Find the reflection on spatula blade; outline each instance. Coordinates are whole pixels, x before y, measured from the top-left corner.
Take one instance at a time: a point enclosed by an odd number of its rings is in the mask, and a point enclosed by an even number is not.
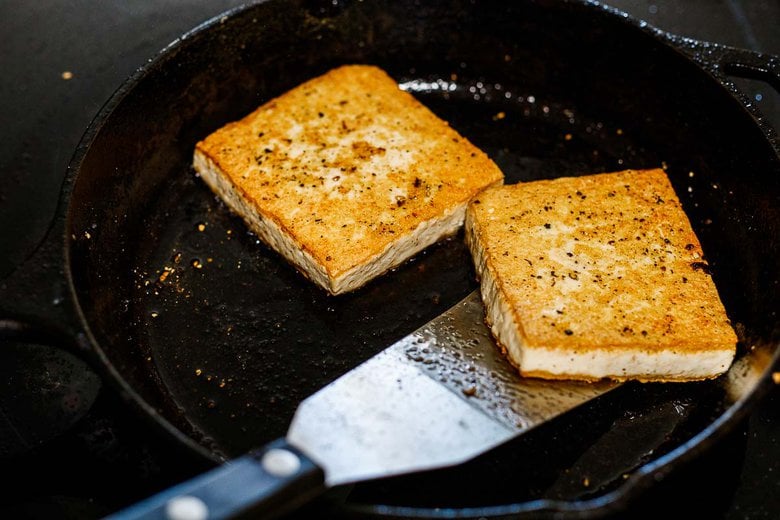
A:
[[[209,518],[227,517],[250,510],[259,513],[278,513],[301,504],[326,487],[452,465],[464,462],[617,386],[613,383],[584,383],[521,378],[496,347],[484,322],[484,310],[477,290],[449,310],[303,401],[297,410],[286,438],[155,496],[119,513],[116,518],[172,518],[177,508],[190,508],[207,514]]]
[[[288,441],[308,454],[325,469],[326,484],[333,485],[456,464],[467,460],[614,387],[612,383],[594,384],[521,378],[496,347],[484,322],[484,312],[479,293],[475,291],[451,309],[305,400],[298,409],[287,436]]]

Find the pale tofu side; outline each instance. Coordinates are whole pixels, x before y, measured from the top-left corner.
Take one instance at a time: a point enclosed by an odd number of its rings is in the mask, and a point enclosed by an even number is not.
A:
[[[407,93],[399,89],[395,81],[375,66],[354,65],[341,67],[305,83],[267,103],[239,121],[224,126],[197,144],[192,165],[204,180],[240,216],[260,238],[313,281],[334,295],[354,290],[462,226],[467,202],[485,187],[502,182],[503,174],[486,155]]]
[[[703,257],[701,247],[664,171],[659,169],[620,172],[524,183],[487,189],[470,203],[466,219],[466,240],[474,258],[489,325],[498,342],[523,375],[548,378],[596,380],[601,379],[656,381],[683,381],[713,378],[727,370],[733,360],[737,341]]]

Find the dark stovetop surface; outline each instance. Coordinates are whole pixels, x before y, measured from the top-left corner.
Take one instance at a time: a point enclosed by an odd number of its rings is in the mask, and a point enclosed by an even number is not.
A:
[[[117,87],[135,69],[181,33],[224,10],[244,2],[232,0],[97,1],[93,0],[6,0],[0,4],[0,33],[3,37],[0,113],[3,117],[0,148],[0,281],[25,258],[42,238],[53,215],[65,167],[90,120]],[[201,469],[180,453],[173,452],[129,410],[119,396],[104,387],[83,365],[66,355],[38,346],[7,344],[0,351],[0,453],[3,475],[11,480],[0,492],[0,518],[96,518],[174,483]],[[780,518],[780,387],[775,387],[748,419],[708,453],[669,476],[631,506],[626,516],[659,516],[673,510],[708,518]],[[607,2],[659,27],[681,35],[780,54],[780,4],[775,0],[612,0]],[[764,84],[741,81],[740,86],[778,128],[780,123],[779,96]]]

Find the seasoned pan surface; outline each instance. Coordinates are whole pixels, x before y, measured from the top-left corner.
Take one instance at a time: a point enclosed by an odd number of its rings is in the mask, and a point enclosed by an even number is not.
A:
[[[459,235],[433,247],[357,293],[335,298],[323,295],[256,240],[192,173],[189,163],[195,140],[300,82],[342,63],[372,63],[383,67],[406,88],[494,158],[511,182],[592,172],[665,165],[704,248],[726,308],[743,341],[741,370],[760,373],[774,352],[777,325],[767,310],[777,309],[777,223],[778,162],[772,143],[728,91],[659,37],[592,5],[558,2],[432,4],[415,8],[402,2],[364,2],[320,9],[307,3],[268,3],[237,11],[185,37],[127,84],[100,116],[74,162],[66,231],[68,263],[78,304],[93,341],[130,390],[191,440],[192,450],[218,461],[233,456],[283,433],[298,400],[441,312],[475,287],[474,274]],[[577,502],[626,488],[633,474],[678,455],[682,444],[714,432],[754,390],[755,381],[736,371],[718,381],[680,385],[628,385],[612,396],[550,424],[464,467],[367,484],[337,495],[342,506],[373,514],[377,503],[414,508],[421,514],[438,514],[432,508],[510,508],[525,501],[544,498]]]

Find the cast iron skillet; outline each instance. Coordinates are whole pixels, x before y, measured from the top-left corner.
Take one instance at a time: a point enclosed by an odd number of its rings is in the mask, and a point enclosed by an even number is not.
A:
[[[652,482],[713,443],[742,418],[768,386],[772,364],[778,362],[780,258],[780,165],[776,136],[723,73],[746,75],[780,85],[778,58],[674,37],[598,4],[579,1],[426,1],[367,1],[346,2],[271,2],[238,8],[187,33],[133,75],[105,105],[87,131],[69,167],[57,218],[42,248],[2,287],[1,335],[67,347],[85,358],[188,456],[218,463],[282,435],[298,401],[449,307],[477,286],[461,236],[442,242],[354,294],[329,298],[256,240],[194,174],[189,165],[195,141],[302,81],[343,63],[376,63],[495,159],[510,182],[628,168],[665,166],[700,239],[716,284],[740,338],[739,359],[726,376],[711,382],[658,385],[628,384],[607,396],[463,466],[332,490],[316,507],[367,515],[436,517],[555,513],[580,515],[619,508]]]

